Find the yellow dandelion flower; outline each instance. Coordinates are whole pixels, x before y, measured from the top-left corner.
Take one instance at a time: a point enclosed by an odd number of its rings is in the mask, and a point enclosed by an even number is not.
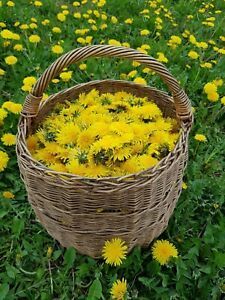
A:
[[[64,126],[57,135],[56,138],[57,142],[61,145],[71,144],[72,143],[76,143],[77,141],[78,136],[80,132],[80,130],[78,126],[72,123],[69,123]]]
[[[36,23],[32,23],[28,26],[32,29],[37,29],[38,27]],[[43,22],[43,21],[42,20],[42,22]]]
[[[150,31],[146,29],[142,30],[140,32],[141,37],[142,36],[146,36],[150,34]]]
[[[188,187],[186,183],[184,182],[182,182],[182,189],[186,190]]]
[[[58,13],[57,15],[57,19],[62,22],[64,22],[66,20],[66,16],[62,13]]]
[[[56,149],[57,151],[56,153],[55,151],[56,158],[57,158],[64,162],[68,160],[68,158],[74,157],[74,155],[72,155],[72,152],[74,152],[74,148],[65,148],[62,146],[57,145]],[[77,153],[76,149],[75,152]],[[53,152],[53,149],[52,150]]]
[[[144,126],[146,125],[139,123],[141,124],[137,123],[131,123],[130,126],[135,137],[136,142],[138,140],[144,141],[148,137],[147,134],[147,126]]]
[[[137,156],[132,156],[132,157],[128,159],[123,163],[122,163],[120,167],[122,172],[125,172],[127,174],[132,174],[140,171],[141,169],[139,165],[139,161]]]
[[[132,155],[134,155],[138,154],[142,152],[144,147],[144,143],[141,141],[139,141],[135,143],[134,144],[131,149],[132,153],[131,151]]]
[[[5,29],[1,31],[0,34],[3,39],[15,40],[19,40],[20,38],[20,36],[19,35],[14,33],[7,29]]]
[[[133,61],[132,64],[133,67],[137,67],[140,66],[140,63],[136,61]]]
[[[137,50],[145,54],[148,54],[148,51],[140,47],[137,47]]]
[[[21,104],[10,101],[7,101],[3,103],[2,108],[6,109],[10,112],[14,114],[18,114],[20,113],[22,109],[22,105]]]
[[[52,164],[56,162],[56,159],[54,155],[50,153],[49,152],[49,151],[44,148],[42,149],[37,150],[35,154],[33,154],[33,157],[37,160],[41,162],[42,162],[47,165],[47,166]]]
[[[121,138],[120,140],[117,136],[113,135],[107,135],[105,136],[100,140],[95,143],[97,147],[98,144],[99,149],[103,149],[106,150],[111,149],[115,147],[119,147],[121,144]],[[93,145],[94,147],[94,144]]]
[[[102,137],[108,134],[109,134],[109,124],[108,124],[104,122],[96,122],[90,126],[89,129],[93,134],[95,136]]]
[[[0,22],[0,26],[1,28],[5,28],[6,26],[7,25],[3,22]],[[2,5],[2,1],[0,1],[0,8]]]
[[[41,40],[40,36],[36,35],[31,35],[29,38],[29,42],[32,43],[39,43]]]
[[[5,59],[6,64],[11,65],[12,65],[16,64],[18,60],[15,56],[11,55],[12,56],[7,56]]]
[[[132,132],[131,126],[130,126],[124,122],[120,121],[122,122],[112,122],[109,128],[110,130],[111,131],[117,133],[121,135],[124,133],[128,133]]]
[[[142,71],[143,73],[147,73],[145,74],[151,73],[151,69],[149,68],[144,68]]]
[[[61,12],[65,15],[68,15],[69,14],[69,10],[67,9],[65,9]],[[63,8],[63,6],[60,7]]]
[[[121,44],[123,45],[121,46],[125,47],[130,48],[130,44],[126,42]]]
[[[58,45],[54,45],[54,47],[53,45],[51,49],[53,53],[58,54],[62,54],[63,53],[63,49],[62,46]],[[56,32],[55,30],[54,32]]]
[[[22,90],[26,92],[30,92],[32,90],[32,86],[28,85],[23,85],[21,88]]]
[[[74,159],[70,161],[66,166],[67,172],[71,173],[72,174],[83,176],[85,175],[86,171],[86,166],[82,164],[79,164],[79,163],[78,159]]]
[[[29,85],[23,85],[21,88],[22,90],[26,92],[30,92],[32,89],[33,88]]]
[[[8,115],[7,111],[3,108],[0,108],[0,126],[1,124],[7,116]]]
[[[81,19],[81,14],[78,12],[76,12],[73,14],[74,18],[79,19]]]
[[[74,72],[71,71],[67,71],[69,72],[63,72],[60,74],[60,78],[65,82],[69,81],[72,77],[72,73]]]
[[[8,5],[6,6],[13,7],[15,6],[15,3],[12,1],[8,1],[6,4]]]
[[[39,128],[35,134],[38,139],[38,141],[42,143],[43,144],[47,143],[46,142],[45,137],[46,137],[46,133],[44,129],[43,128]]]
[[[145,119],[148,118],[155,118],[160,117],[162,116],[162,112],[161,111],[157,105],[153,103],[148,103],[150,104],[146,104],[142,107],[141,108],[142,115]]]
[[[212,68],[213,64],[212,66],[212,63],[206,62],[202,63],[199,65],[203,68],[208,68],[208,69]]]
[[[156,143],[151,143],[148,148],[147,150],[147,154],[151,155],[155,154],[158,155],[160,154],[158,150],[159,150],[160,146],[160,144]]]
[[[194,138],[196,140],[202,142],[206,142],[207,140],[206,136],[202,134],[196,134]]]
[[[52,30],[53,33],[61,33],[62,32],[60,28],[58,27],[53,27]]]
[[[38,7],[42,6],[43,5],[41,1],[34,1],[34,5]]]
[[[221,98],[221,102],[224,106],[225,105],[225,96]]]
[[[7,47],[12,44],[11,43],[10,41],[4,41],[3,43],[3,47]]]
[[[84,174],[85,176],[94,178],[101,177],[106,177],[108,174],[108,170],[105,166],[98,164],[96,164],[92,163],[94,164],[89,164],[86,169]]]
[[[200,56],[199,55],[196,51],[191,50],[190,52],[189,50],[188,57],[190,57],[192,59],[196,59]]]
[[[36,135],[32,135],[28,137],[26,141],[27,143],[28,150],[32,153],[32,152],[36,151],[36,150],[38,147],[38,142],[39,140],[37,136]]]
[[[170,39],[168,45],[169,43],[169,47],[171,44],[180,45],[182,43],[182,39],[178,36],[172,35]]]
[[[81,113],[79,117],[78,117],[76,121],[77,121],[77,125],[78,123],[81,128],[86,128],[90,126],[90,125],[94,123],[98,120],[99,120],[99,115],[95,113],[87,112],[87,110],[85,110],[85,111]]]
[[[136,76],[137,72],[137,70],[133,70],[131,71],[126,75],[131,78],[132,78]]]
[[[223,84],[223,80],[221,79],[215,79],[217,80],[213,80],[213,83],[218,87],[222,86]]]
[[[81,44],[86,44],[86,40],[84,38],[80,37],[78,39],[77,37],[77,42]]]
[[[53,170],[58,172],[62,172],[66,173],[67,171],[67,169],[65,165],[61,163],[57,162],[54,163],[49,165],[49,168]]]
[[[52,247],[48,247],[47,252],[47,258],[51,258],[53,252],[53,248]]]
[[[22,44],[17,44],[12,48],[17,51],[22,51],[23,49],[23,48]]]
[[[118,23],[118,19],[114,16],[111,17],[111,22],[114,24]]]
[[[3,151],[0,150],[0,172],[4,171],[4,170],[7,166],[9,159],[9,157],[7,153]]]
[[[144,44],[140,47],[145,50],[150,50],[151,48],[148,44]]]
[[[73,6],[77,7],[81,5],[80,4],[78,1],[74,1],[76,2],[73,2]]]
[[[125,294],[126,296],[127,288],[127,282],[123,277],[122,280],[117,280],[114,282],[110,292],[112,296],[112,299],[119,300],[124,300]]]
[[[170,134],[167,132],[162,131],[158,130],[160,131],[155,131],[151,136],[149,140],[152,143],[160,144],[161,145],[165,145],[163,144],[169,145],[171,141],[171,134]]]
[[[87,36],[85,40],[86,44],[90,44],[89,45],[92,43],[93,37],[91,36]]]
[[[159,118],[158,118],[155,123],[155,125],[158,131],[159,130],[170,131],[172,129],[173,125],[172,120],[168,118],[167,119]],[[175,127],[175,124],[174,125]]]
[[[7,199],[14,199],[15,197],[15,196],[12,192],[8,191],[4,191],[3,193],[3,197]]]
[[[158,160],[157,159],[152,157],[152,156],[145,154],[142,155],[138,157],[141,168],[144,170],[154,166],[158,163]]]
[[[10,133],[8,133],[4,134],[1,138],[1,140],[5,146],[11,146],[16,144],[16,135],[14,135]]]
[[[0,68],[0,76],[2,76],[6,73],[5,72],[4,70]]]
[[[119,238],[114,238],[109,241],[106,241],[103,247],[102,254],[103,257],[106,263],[112,265],[117,266],[121,265],[123,259],[124,260],[126,258],[127,250],[128,248],[124,241]]]
[[[161,52],[157,52],[158,57],[157,60],[164,63],[167,63],[168,61],[167,57]]]
[[[127,24],[132,24],[133,23],[133,19],[131,18],[129,18],[125,20],[124,23]]]
[[[128,158],[132,155],[131,153],[132,149],[128,147],[123,147],[125,148],[117,148],[113,150],[113,161],[115,162],[116,160],[123,161]]]
[[[23,80],[23,84],[26,85],[31,86],[31,87],[36,83],[37,79],[33,76],[27,76],[29,77],[25,77]]]
[[[59,143],[53,142],[49,142],[47,141],[44,143],[45,147],[46,151],[47,151],[52,154],[56,155],[61,147],[57,144]],[[68,154],[68,151],[67,152]]]
[[[125,133],[120,137],[117,139],[115,139],[115,147],[121,146],[119,145],[122,143],[131,143],[134,138],[134,136],[133,132],[129,132],[131,133]]]
[[[170,139],[168,143],[169,151],[172,151],[174,148],[176,144],[176,142],[177,142],[180,135],[179,133],[167,133],[170,134]]]
[[[87,65],[84,63],[83,63],[79,65],[79,69],[83,71],[87,69]]]
[[[212,93],[208,93],[207,96],[208,100],[212,101],[210,102],[215,102],[219,100],[219,94],[216,92],[210,92]]]
[[[59,83],[60,80],[58,79],[52,79],[52,83]]]
[[[114,39],[110,39],[108,42],[109,45],[117,46],[121,46],[121,43],[118,41]]]
[[[153,245],[152,250],[152,254],[154,259],[158,261],[161,265],[163,265],[167,264],[172,257],[177,258],[178,256],[178,252],[176,248],[173,244],[166,240],[157,240]]]
[[[26,24],[21,24],[20,27],[20,29],[25,30],[26,30],[30,27]]]
[[[217,87],[215,83],[210,82],[204,85],[204,91],[206,94],[213,93],[217,92]]]
[[[85,149],[89,148],[92,143],[94,142],[95,138],[95,137],[92,132],[91,130],[85,130],[81,132],[78,137],[77,142],[77,146],[81,149]]]
[[[138,77],[133,80],[133,81],[138,84],[145,85],[147,85],[147,83],[145,79],[141,77]]]

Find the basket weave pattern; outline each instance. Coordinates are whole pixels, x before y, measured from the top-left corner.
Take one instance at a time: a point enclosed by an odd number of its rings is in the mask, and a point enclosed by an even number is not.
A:
[[[37,217],[49,233],[65,247],[73,246],[80,252],[95,257],[99,257],[105,240],[115,237],[119,237],[126,241],[130,250],[137,245],[146,246],[164,231],[172,214],[181,191],[183,173],[186,166],[188,153],[188,135],[193,121],[190,102],[187,96],[177,82],[162,64],[149,56],[129,48],[99,45],[76,49],[62,56],[48,68],[38,80],[31,93],[27,96],[19,123],[17,141],[17,154],[20,171],[28,193],[28,199],[32,206]],[[174,150],[165,157],[154,167],[138,173],[120,177],[111,177],[95,179],[86,178],[76,175],[61,173],[51,170],[32,158],[26,144],[26,137],[35,130],[38,125],[52,109],[56,103],[76,99],[80,93],[88,92],[94,88],[103,93],[108,92],[127,91],[137,96],[152,98],[162,111],[164,116],[175,117],[180,123],[182,132]],[[99,80],[77,85],[50,96],[46,102],[39,104],[42,96],[50,81],[61,72],[63,68],[87,58],[103,56],[127,58],[141,63],[158,73],[167,85],[173,96],[148,86],[142,86],[131,82],[111,80]]]

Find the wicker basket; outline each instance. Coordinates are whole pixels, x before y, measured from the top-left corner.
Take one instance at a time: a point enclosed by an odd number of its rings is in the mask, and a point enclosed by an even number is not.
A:
[[[182,179],[187,160],[188,144],[188,136],[193,120],[190,102],[187,96],[178,83],[161,63],[141,52],[128,48],[103,45],[95,45],[76,49],[58,58],[43,74],[39,79],[31,92],[26,98],[19,123],[17,141],[17,155],[21,176],[24,181],[28,195],[28,199],[38,218],[50,235],[60,242],[63,247],[73,246],[81,253],[94,257],[99,257],[105,240],[115,237],[119,237],[126,241],[130,250],[137,245],[146,246],[166,229],[170,217],[173,211],[181,191]],[[86,178],[76,175],[57,172],[49,169],[31,157],[26,144],[26,138],[37,126],[52,109],[56,103],[74,99],[82,92],[87,92],[94,88],[102,93],[109,92],[126,91],[138,96],[153,99],[163,112],[164,116],[176,117],[179,121],[182,132],[174,150],[170,153],[155,166],[139,173],[120,177],[109,177],[97,179]],[[45,102],[40,104],[42,96],[50,81],[61,72],[64,68],[87,58],[105,56],[129,59],[143,64],[159,74],[170,90],[172,96],[153,88],[125,81],[107,80],[93,81],[75,86],[50,96]]]

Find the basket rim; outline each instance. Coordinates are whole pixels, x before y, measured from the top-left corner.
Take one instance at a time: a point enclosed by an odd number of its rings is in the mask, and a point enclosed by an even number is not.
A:
[[[25,124],[27,119],[25,116],[21,115],[18,125],[18,132],[16,136],[16,149],[17,157],[20,157],[20,150],[21,146],[20,141],[24,141],[23,151],[27,154],[23,157],[26,157],[26,161],[30,160],[32,163],[32,167],[42,172],[50,174],[57,177],[69,180],[80,180],[92,182],[98,182],[113,181],[120,182],[124,180],[131,179],[139,177],[150,177],[157,170],[166,165],[167,160],[178,152],[182,147],[184,141],[188,139],[188,137],[191,127],[192,121],[186,122],[179,120],[180,124],[180,135],[178,140],[173,150],[171,151],[162,159],[155,165],[149,168],[135,173],[131,173],[127,175],[119,176],[108,176],[96,178],[89,177],[63,172],[54,171],[32,157],[30,152],[27,147],[26,140],[26,134],[22,134],[23,130],[23,127],[27,129],[27,124]],[[68,88],[62,90],[49,96],[46,100],[41,102],[39,113],[53,98],[65,93],[74,88],[81,88],[88,85],[94,85],[103,82],[109,83],[112,82],[125,83],[129,85],[140,87],[144,89],[158,92],[165,95],[171,102],[171,104],[174,103],[173,98],[167,92],[159,90],[155,88],[148,85],[143,85],[135,83],[131,81],[108,79],[102,80],[95,80],[84,83],[80,83]]]

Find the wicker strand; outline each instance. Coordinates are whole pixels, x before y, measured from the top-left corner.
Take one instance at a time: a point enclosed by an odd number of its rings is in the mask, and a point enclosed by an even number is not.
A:
[[[24,103],[21,115],[25,117],[33,117],[37,114],[41,99],[42,99],[42,96],[35,96],[31,93],[27,95]]]

